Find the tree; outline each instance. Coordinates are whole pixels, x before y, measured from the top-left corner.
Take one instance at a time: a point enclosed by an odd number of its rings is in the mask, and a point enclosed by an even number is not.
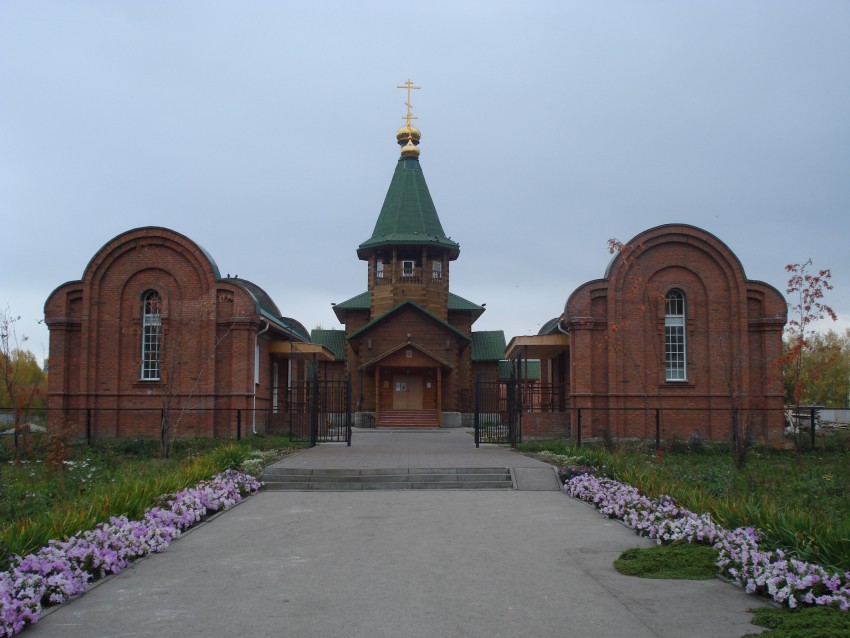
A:
[[[789,310],[790,317],[786,329],[787,350],[783,353],[782,364],[787,371],[786,384],[790,384],[795,412],[799,414],[801,403],[806,398],[805,391],[804,361],[811,348],[812,323],[827,318],[837,320],[835,312],[823,301],[825,294],[833,288],[831,282],[831,271],[827,269],[818,270],[816,274],[809,271],[814,266],[811,257],[804,262],[786,265],[786,271],[790,273],[786,291],[790,295]],[[795,421],[795,441],[798,454],[801,446],[801,430]]]
[[[809,338],[807,347],[802,350],[801,383],[801,395],[807,403],[834,408],[847,408],[850,397],[850,328],[842,334],[829,329],[825,334],[813,333]],[[794,395],[795,383],[793,379],[792,368],[786,359],[783,368],[786,402],[790,404],[795,403]],[[787,353],[794,346],[787,337],[783,342],[783,351]]]
[[[8,307],[0,310],[0,407],[8,407],[12,412],[14,421],[16,452],[18,458],[23,457],[23,436],[26,432],[29,419],[33,410],[44,407],[44,399],[46,378],[34,355],[20,346],[29,339],[25,336],[19,338],[14,326],[21,317],[13,315]]]

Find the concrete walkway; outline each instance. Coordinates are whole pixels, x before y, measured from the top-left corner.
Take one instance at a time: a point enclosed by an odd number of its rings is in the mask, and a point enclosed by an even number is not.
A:
[[[747,608],[763,603],[722,581],[657,581],[621,576],[611,563],[626,548],[653,544],[559,491],[405,491],[379,492],[264,492],[206,523],[173,544],[165,553],[150,557],[47,616],[24,634],[42,637],[201,636],[453,637],[549,636],[568,637],[736,637],[759,630],[749,623]],[[503,449],[448,450],[450,440],[463,449],[462,432],[357,434],[352,447],[324,446],[287,458],[284,463],[339,463],[340,455],[366,463],[367,448],[386,450],[381,465],[406,459],[425,467],[445,464],[457,456],[495,466],[494,459],[506,460],[509,467],[531,467],[529,459]],[[428,457],[418,445],[434,446],[442,456]]]

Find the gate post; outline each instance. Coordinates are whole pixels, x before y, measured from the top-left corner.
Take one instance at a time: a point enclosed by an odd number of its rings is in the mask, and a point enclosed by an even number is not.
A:
[[[576,445],[579,449],[581,447],[581,443],[582,427],[581,423],[582,409],[577,407],[577,434]]]
[[[349,372],[346,376],[345,396],[346,426],[346,438],[347,446],[351,447],[352,437],[351,414],[351,376]]]
[[[811,442],[811,449],[814,450],[815,448],[815,430],[816,408],[812,406],[810,410]]]
[[[480,440],[480,374],[476,376],[474,388],[474,436],[476,448],[479,448]]]
[[[310,447],[315,447],[318,442],[319,409],[318,394],[319,386],[318,371],[314,365],[314,375],[311,383],[312,389],[310,415],[311,437]]]
[[[655,411],[656,430],[655,435],[655,445],[656,451],[660,450],[661,426],[661,421],[660,408],[656,408]]]

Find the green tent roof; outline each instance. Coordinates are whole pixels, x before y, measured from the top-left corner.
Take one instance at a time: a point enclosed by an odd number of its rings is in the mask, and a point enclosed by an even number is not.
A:
[[[472,352],[471,356],[473,361],[499,361],[505,356],[506,342],[503,330],[496,330],[494,331],[478,331],[472,333]]]
[[[446,236],[441,224],[421,169],[418,157],[401,157],[398,162],[380,213],[371,237],[358,247],[357,254],[360,259],[367,259],[374,249],[387,246],[410,245],[426,245],[448,249],[450,259],[456,259],[459,253],[459,245]]]

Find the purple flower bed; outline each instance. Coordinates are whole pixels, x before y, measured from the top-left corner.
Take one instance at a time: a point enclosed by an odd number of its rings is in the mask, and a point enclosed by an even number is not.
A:
[[[751,593],[763,594],[784,605],[793,608],[800,604],[833,606],[845,610],[850,609],[850,572],[830,574],[821,566],[790,558],[781,550],[761,550],[759,546],[760,533],[752,528],[740,528],[730,531],[714,523],[708,514],[698,515],[677,505],[672,498],[665,496],[658,499],[650,499],[640,494],[637,489],[610,479],[585,474],[575,476],[564,485],[565,493],[591,503],[607,517],[620,519],[640,535],[655,539],[659,544],[680,540],[710,544],[719,552],[718,569]]]
[[[115,517],[91,530],[78,533],[66,541],[53,541],[35,553],[13,558],[11,570],[0,573],[0,637],[10,637],[18,633],[28,624],[36,623],[44,607],[62,603],[70,597],[84,592],[92,582],[122,571],[135,560],[153,552],[162,551],[183,532],[213,513],[227,509],[242,500],[243,496],[257,491],[261,484],[249,475],[228,469],[210,480],[163,498],[162,505],[147,510],[140,521],[130,521],[125,517]]]

